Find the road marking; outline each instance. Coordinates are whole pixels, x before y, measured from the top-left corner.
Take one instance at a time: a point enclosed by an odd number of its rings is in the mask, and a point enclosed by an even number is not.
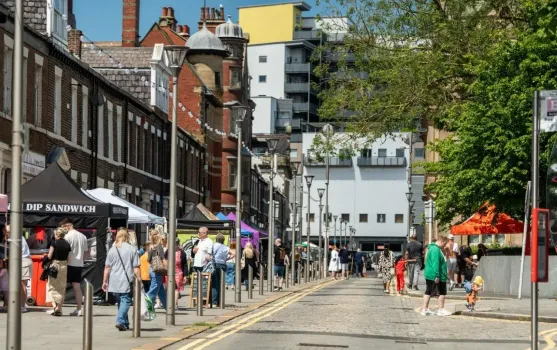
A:
[[[543,337],[547,344],[547,346],[543,349],[545,350],[555,349],[556,343],[552,340],[553,336],[557,335],[557,332],[553,332],[548,334]]]
[[[260,320],[269,316],[279,311],[310,294],[331,284],[335,281],[330,281],[311,288],[303,292],[302,294],[289,297],[281,302],[266,309],[260,311],[248,317],[241,320],[243,323],[235,323],[220,330],[210,334],[210,336],[217,337],[195,348],[197,350],[203,349],[208,346],[228,336],[236,333],[240,330],[252,325],[256,323]],[[177,350],[186,350],[194,347],[207,339],[199,339]],[[251,322],[244,323],[246,321],[250,321]]]

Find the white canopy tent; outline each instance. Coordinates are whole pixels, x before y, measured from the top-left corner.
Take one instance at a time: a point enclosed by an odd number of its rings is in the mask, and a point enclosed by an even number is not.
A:
[[[146,224],[165,225],[166,221],[165,217],[159,217],[115,195],[114,194],[113,190],[101,188],[90,190],[84,190],[84,192],[93,198],[103,203],[109,203],[126,207],[128,208],[128,224]]]

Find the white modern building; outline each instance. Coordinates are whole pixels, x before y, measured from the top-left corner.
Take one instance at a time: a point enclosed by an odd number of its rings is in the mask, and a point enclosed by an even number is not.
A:
[[[342,224],[342,243],[344,240],[346,226],[346,236],[350,238],[350,226],[356,229],[353,241],[348,238],[348,244],[352,244],[351,249],[360,248],[365,251],[382,250],[384,243],[389,243],[394,251],[402,251],[403,245],[407,240],[409,202],[406,195],[409,191],[408,182],[409,158],[408,133],[377,140],[354,156],[344,159],[337,156],[330,157],[329,206],[331,215],[336,217],[336,244],[340,243],[341,227],[340,220],[345,220],[347,224]],[[324,160],[318,162],[310,149],[316,133],[303,133],[304,175],[313,175],[314,179],[311,187],[310,226],[312,242],[317,242],[319,229],[319,203],[318,188],[325,188],[326,169]],[[412,200],[421,199],[423,184],[423,175],[413,175]],[[307,187],[304,179],[303,218],[304,216],[303,239],[305,241],[307,226]],[[423,143],[413,143],[413,159],[416,161],[423,157]],[[335,224],[334,219],[331,225],[329,244],[335,243]],[[422,223],[421,212],[415,211],[414,225]],[[322,202],[325,206],[325,195]],[[323,223],[323,233],[325,228]]]

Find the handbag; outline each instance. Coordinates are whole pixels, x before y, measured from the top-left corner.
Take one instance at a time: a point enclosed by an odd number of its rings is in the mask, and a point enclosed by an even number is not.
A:
[[[165,275],[167,274],[167,264],[165,260],[160,255],[158,249],[153,249],[152,252],[156,252],[156,255],[152,255],[151,261],[151,265],[153,272],[158,274]]]
[[[212,274],[214,273],[216,269],[214,257],[214,251],[212,247],[211,256],[211,260],[204,265],[203,268],[202,272]]]
[[[126,271],[125,265],[117,247],[115,246],[113,247],[115,247],[123,268],[124,272],[124,273],[129,284],[130,292],[133,296],[133,283],[129,278]],[[133,272],[133,266],[132,268],[132,274]]]

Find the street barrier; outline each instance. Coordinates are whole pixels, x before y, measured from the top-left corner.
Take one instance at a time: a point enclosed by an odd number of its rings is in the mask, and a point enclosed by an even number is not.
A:
[[[220,309],[225,309],[225,270],[221,270],[220,277],[220,282],[219,280],[220,286],[220,290],[219,301]]]
[[[286,288],[289,288],[290,273],[289,272],[289,265],[286,265],[285,278],[286,282],[285,280]]]
[[[203,286],[203,277],[201,272],[197,272],[197,287],[198,285],[197,292],[197,305],[196,303],[197,309],[197,316],[203,316],[203,288],[200,286]]]
[[[302,270],[301,261],[298,265],[298,272],[297,276],[298,276],[297,278],[298,284],[302,284],[303,282]]]
[[[133,332],[132,336],[135,338],[139,338],[141,335],[141,316],[142,292],[143,288],[142,281],[134,275],[133,305]]]
[[[253,299],[253,268],[250,264],[248,267],[248,299]]]
[[[262,264],[260,262],[259,269],[259,295],[263,295],[264,293],[264,269]]]
[[[85,278],[85,285],[86,283],[85,292],[85,297],[83,319],[83,342],[82,346],[83,350],[92,350],[93,348],[92,344],[93,326],[93,285]]]

